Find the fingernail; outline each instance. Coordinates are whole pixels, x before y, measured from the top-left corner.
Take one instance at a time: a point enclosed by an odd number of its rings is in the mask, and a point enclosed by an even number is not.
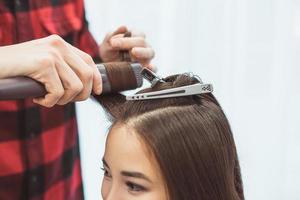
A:
[[[102,86],[100,85],[96,87],[96,94],[99,95],[102,93]]]

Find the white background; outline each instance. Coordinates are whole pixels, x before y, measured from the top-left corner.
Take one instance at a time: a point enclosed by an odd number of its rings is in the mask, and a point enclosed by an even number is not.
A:
[[[213,83],[216,95],[223,107],[231,123],[237,145],[243,177],[245,194],[248,200],[300,200],[300,105],[300,0],[294,0],[150,0],[85,0],[86,8],[91,30],[99,43],[107,32],[112,31],[119,25],[126,25],[130,28],[144,31],[147,35],[147,39],[156,51],[156,57],[153,63],[158,66],[160,75],[166,75],[185,72],[192,72],[201,76],[204,81]],[[91,200],[101,199],[100,195],[101,179],[101,162],[108,123],[99,105],[90,101],[77,104],[79,121],[83,173],[86,199]]]

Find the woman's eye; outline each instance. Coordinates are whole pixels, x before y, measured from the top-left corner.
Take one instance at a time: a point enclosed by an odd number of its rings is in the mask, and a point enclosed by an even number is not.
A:
[[[106,168],[100,168],[103,170],[105,178],[106,177],[111,178],[112,177],[108,170],[104,169]]]
[[[129,191],[136,192],[146,191],[146,188],[140,185],[130,182],[126,182],[126,184],[128,188]]]

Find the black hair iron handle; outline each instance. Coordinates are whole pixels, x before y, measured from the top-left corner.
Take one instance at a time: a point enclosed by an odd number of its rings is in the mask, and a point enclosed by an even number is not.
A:
[[[40,97],[45,96],[47,92],[43,84],[39,83],[39,82],[27,77],[15,77],[11,78],[0,79],[0,100],[15,100],[20,99]],[[97,64],[97,67],[101,75],[102,79],[102,89],[103,87],[102,93],[105,94],[113,92],[118,92],[127,90],[131,89],[135,89],[142,86],[143,79],[140,73],[142,69],[142,65],[138,63],[119,62],[121,63],[114,63],[113,67],[118,68],[129,67],[133,73],[125,74],[125,76],[135,76],[133,77],[136,81],[136,85],[131,85],[127,84],[127,81],[122,79],[120,80],[122,84],[122,88],[114,88],[108,77],[106,68],[105,63],[101,64]],[[111,74],[111,77],[118,77],[118,74]],[[117,71],[113,73],[119,73]]]
[[[28,98],[41,97],[47,94],[46,90],[42,84],[30,78],[26,77],[14,77],[12,78],[0,79],[0,100],[14,100]],[[135,88],[125,83],[124,88],[121,90],[135,89],[142,86],[143,79],[140,74],[142,69],[142,65],[135,63],[130,63],[131,59],[128,51],[127,50],[121,51],[121,55],[123,63],[116,63],[116,67],[125,67],[127,62],[130,66],[134,74],[137,84]],[[102,84],[103,88],[102,92],[103,94],[113,92],[115,92],[108,78],[107,72],[106,70],[105,63],[101,64],[97,64],[97,67],[101,75],[102,79]],[[123,37],[131,37],[131,32],[126,32]],[[133,75],[131,73],[127,75]]]
[[[0,79],[0,100],[13,100],[29,98],[40,97],[44,96],[48,93],[47,92],[43,84],[30,78],[22,76],[18,77],[16,77],[10,78]],[[98,65],[98,70],[100,71],[102,78],[103,89],[102,93],[107,93],[111,90],[110,85],[104,67],[99,67]]]
[[[24,77],[16,77],[12,78],[0,79],[0,100],[25,99],[23,98],[32,97],[39,97],[43,96],[47,94],[46,90],[42,84],[30,78]]]
[[[16,77],[3,79],[0,79],[0,100],[13,100],[29,98],[40,97],[44,96],[47,94],[47,90],[45,89],[44,85],[39,82],[27,77],[21,76],[20,77]],[[106,74],[101,74],[102,78],[102,93],[109,93],[111,89]],[[99,71],[101,71],[100,68]]]
[[[21,77],[16,77],[10,78],[0,79],[0,100],[13,100],[29,98],[41,97],[46,95],[47,93],[46,89],[45,89],[44,85],[39,82],[27,77],[19,76]],[[111,91],[111,87],[107,76],[104,67],[99,67],[98,65],[98,70],[100,71],[102,79],[102,84],[103,88],[102,93],[108,93]]]

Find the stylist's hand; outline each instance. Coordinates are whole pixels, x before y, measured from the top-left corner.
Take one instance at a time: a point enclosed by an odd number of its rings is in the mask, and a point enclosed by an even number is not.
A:
[[[55,104],[62,105],[72,101],[78,101],[87,99],[90,95],[92,90],[97,94],[102,93],[102,83],[101,76],[92,59],[89,55],[65,42],[62,38],[56,35],[53,35],[48,37],[10,46],[0,47],[0,53],[1,57],[0,62],[0,78],[19,76],[26,76],[34,79],[42,83],[45,87],[48,93],[44,97],[33,99],[34,102],[43,106],[50,107],[54,106]]]
[[[150,63],[154,56],[154,51],[147,43],[145,38],[145,34],[137,32],[131,31],[131,37],[124,37],[124,33],[128,31],[125,26],[120,26],[115,32],[107,34],[104,40],[100,46],[100,56],[104,62],[121,61],[121,56],[120,51],[124,50],[128,50],[132,61],[140,62],[143,66],[152,67]]]

